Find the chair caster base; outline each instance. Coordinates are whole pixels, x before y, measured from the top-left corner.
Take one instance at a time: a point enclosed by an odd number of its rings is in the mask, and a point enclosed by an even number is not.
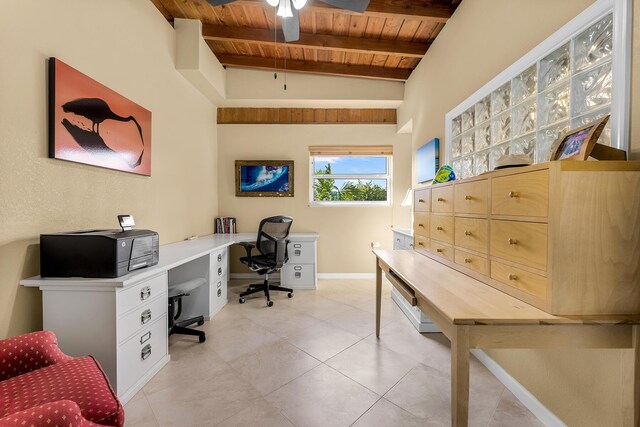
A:
[[[292,298],[293,297],[293,293],[291,292],[289,293],[288,294],[288,298]]]
[[[245,299],[243,298],[239,298],[239,302],[240,304],[244,304],[245,303]]]
[[[206,337],[204,336],[200,336],[199,339],[199,343],[204,343],[206,341]]]
[[[205,321],[203,320],[201,320],[197,322],[197,325],[200,326],[204,325]]]
[[[268,301],[267,304],[268,307],[272,307],[274,304],[274,302],[272,301]]]

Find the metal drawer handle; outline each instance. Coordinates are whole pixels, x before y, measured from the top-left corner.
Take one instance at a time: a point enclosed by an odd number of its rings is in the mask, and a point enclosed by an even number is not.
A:
[[[421,203],[425,203],[425,200],[421,199],[419,199],[418,202]]]
[[[399,242],[402,240],[399,238],[397,238],[396,241]]]
[[[418,226],[424,228],[424,225],[420,223],[419,225],[418,223]]]
[[[465,198],[464,199],[468,201],[473,199],[473,197],[469,195],[465,195]]]
[[[151,295],[151,288],[148,286],[146,286],[142,288],[140,292],[140,300],[144,301],[144,300],[148,299]]]
[[[435,250],[439,253],[443,253],[444,251],[445,250],[439,248]]]
[[[509,245],[516,245],[518,244],[518,240],[510,238],[507,240]]]
[[[143,344],[151,339],[152,334],[151,331],[149,331],[140,337],[140,344]]]
[[[465,234],[467,236],[472,236],[472,232],[470,231],[465,231],[464,235]]]
[[[295,250],[294,253],[295,256],[301,256],[301,250]]]
[[[141,325],[143,325],[147,323],[151,320],[152,316],[152,312],[151,309],[146,309],[141,313],[141,317],[140,322],[141,320]]]
[[[222,268],[220,266],[218,269],[218,275],[221,276],[223,271],[222,272]]]
[[[222,282],[220,281],[218,282],[217,283],[217,288],[221,288],[221,286]]]
[[[510,192],[509,191],[508,196],[511,198],[516,198],[520,197],[519,193],[517,192],[512,192],[514,191]]]
[[[222,254],[218,254],[217,259],[218,262],[221,262],[222,260]]]
[[[439,226],[438,226],[435,228],[439,231],[443,231],[444,230],[443,227]]]
[[[464,261],[466,263],[472,263],[472,259],[468,258],[465,258]]]
[[[222,296],[222,292],[221,289],[218,289],[217,292],[217,297],[221,297]]]
[[[512,280],[513,281],[518,280],[518,279],[517,275],[513,274],[509,274],[508,276],[508,280]]]
[[[301,248],[302,246],[302,244],[294,244],[294,246],[293,244],[294,248]]]
[[[423,242],[418,242],[419,247],[420,246],[424,246]]]
[[[295,278],[301,278],[301,272],[295,272]]]
[[[440,197],[436,199],[438,200],[436,201],[441,202],[445,202],[445,199]]]
[[[302,267],[300,266],[294,266],[294,270],[299,271],[303,270],[302,269]]]
[[[150,344],[147,344],[141,351],[141,358],[143,361],[147,359],[151,354],[152,352],[152,348]]]

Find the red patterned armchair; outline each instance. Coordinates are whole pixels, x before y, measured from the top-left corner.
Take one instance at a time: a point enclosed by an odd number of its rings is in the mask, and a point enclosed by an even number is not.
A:
[[[58,348],[56,336],[50,331],[40,331],[0,341],[0,427],[31,426],[90,427],[103,426],[122,427],[124,423],[124,410],[110,386],[107,379],[95,359],[90,356],[75,358],[66,355]]]

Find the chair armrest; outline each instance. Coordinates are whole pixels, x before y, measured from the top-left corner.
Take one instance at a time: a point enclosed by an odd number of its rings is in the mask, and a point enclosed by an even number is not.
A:
[[[254,247],[255,249],[255,243],[243,242],[242,242],[238,244],[246,249],[246,257],[248,258],[248,262],[251,263],[252,251]]]
[[[22,335],[7,339],[0,340],[0,381],[5,380],[38,369],[66,360],[74,359],[72,357],[64,354],[58,346],[57,339],[54,333],[49,331],[40,331]]]
[[[0,427],[31,426],[46,425],[72,427],[103,427],[84,418],[79,407],[75,402],[67,400],[61,400],[59,401],[51,402],[8,415],[0,419]]]

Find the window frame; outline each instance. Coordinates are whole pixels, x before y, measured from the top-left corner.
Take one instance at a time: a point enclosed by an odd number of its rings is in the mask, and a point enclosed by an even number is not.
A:
[[[393,203],[393,174],[392,170],[393,162],[393,154],[387,154],[345,155],[332,155],[331,156],[313,155],[309,155],[309,207],[362,207],[383,206],[390,207]],[[382,157],[386,158],[387,166],[387,174],[334,174],[330,175],[331,179],[340,180],[340,179],[351,180],[378,180],[382,179],[387,181],[387,201],[318,201],[314,200],[314,180],[328,177],[327,175],[315,174],[315,164],[314,160],[317,156],[318,158],[327,157]]]

